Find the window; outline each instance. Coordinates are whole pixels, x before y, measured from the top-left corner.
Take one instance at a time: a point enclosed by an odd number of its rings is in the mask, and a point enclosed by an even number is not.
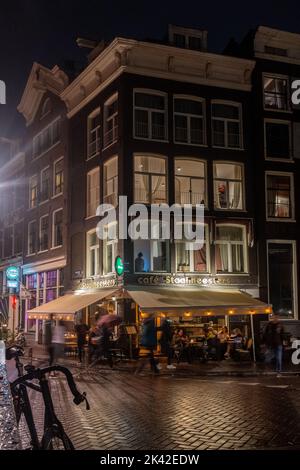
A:
[[[137,138],[162,141],[167,139],[167,95],[163,93],[152,91],[136,91],[134,93],[134,137]]]
[[[104,148],[112,144],[117,141],[118,137],[118,95],[116,94],[111,97],[104,105]]]
[[[50,167],[47,167],[41,171],[41,185],[40,198],[40,202],[43,202],[48,200],[50,196]]]
[[[53,231],[52,244],[53,248],[62,246],[63,242],[63,209],[59,209],[53,212]]]
[[[268,277],[269,301],[272,305],[274,312],[284,318],[294,318],[296,310],[296,288],[295,288],[297,280],[296,267],[296,247],[295,242],[279,242],[268,241]]]
[[[40,251],[44,251],[48,250],[49,246],[48,241],[49,243],[49,218],[48,214],[46,215],[45,215],[40,218],[39,237],[39,249]]]
[[[290,219],[294,217],[293,210],[294,205],[293,202],[293,184],[292,175],[284,173],[277,173],[273,172],[275,173],[266,174],[267,202],[267,218],[286,219]]]
[[[214,147],[237,149],[242,148],[242,136],[241,113],[241,105],[237,103],[230,103],[213,101],[212,104],[212,142]]]
[[[23,222],[20,222],[14,225],[14,256],[22,254],[23,248]],[[0,259],[1,257],[1,247],[0,249]]]
[[[175,202],[178,204],[205,204],[206,198],[206,189],[205,174],[206,172],[205,163],[197,160],[179,159],[175,159]]]
[[[14,205],[13,203],[14,210],[16,210],[24,206],[24,192],[23,183],[21,179],[20,179],[16,181],[13,193],[13,195]]]
[[[95,276],[99,274],[99,240],[98,238],[95,230],[92,231],[87,233],[87,263],[86,267],[87,273],[87,277]]]
[[[100,149],[101,136],[100,129],[100,107],[91,113],[88,117],[87,130],[88,135],[87,138],[87,157],[88,159],[93,157],[99,153]]]
[[[37,158],[59,142],[60,140],[60,118],[58,118],[33,138],[33,158]]]
[[[112,235],[108,232],[109,235],[108,238],[103,240],[103,260],[104,264],[103,266],[104,270],[104,274],[109,274],[114,272],[114,265],[116,256],[118,256],[118,227],[116,221],[109,226],[106,227],[106,231],[112,231]]]
[[[60,159],[54,163],[54,185],[53,192],[54,196],[56,196],[63,193],[64,185],[64,161],[62,157],[61,159]]]
[[[167,202],[166,161],[164,158],[151,156],[134,156],[134,179],[135,177],[134,186],[134,199],[136,203],[157,204]]]
[[[216,268],[217,272],[221,272],[240,273],[247,272],[247,256],[246,233],[246,228],[241,226],[220,224],[216,226],[215,254],[216,260]]]
[[[176,25],[169,25],[169,41],[173,46],[192,50],[201,51],[206,50],[207,46],[207,32],[204,30],[200,30],[188,28],[181,27]]]
[[[242,164],[220,163],[214,163],[214,207],[218,209],[229,210],[244,210],[243,195],[244,191],[243,186],[243,168]]]
[[[49,114],[52,110],[52,104],[50,98],[47,98],[44,102],[42,108],[41,114],[41,118],[39,119],[42,119]]]
[[[169,270],[169,241],[158,237],[161,235],[161,222],[152,220],[152,232],[151,234],[150,222],[145,221],[148,225],[149,236],[147,240],[141,239],[134,240],[134,264],[135,272],[165,272]]]
[[[117,205],[118,197],[118,157],[113,157],[104,163],[104,202],[108,204]]]
[[[285,78],[275,77],[263,75],[264,106],[266,109],[277,110],[288,110],[288,81],[287,77]]]
[[[12,256],[13,254],[13,243],[14,239],[13,234],[13,226],[9,226],[4,229],[4,257],[7,258]]]
[[[38,186],[38,179],[37,175],[35,175],[31,177],[29,183],[29,209],[37,207]]]
[[[176,272],[209,272],[209,250],[208,231],[208,227],[204,226],[205,234],[204,242],[202,247],[197,248],[196,244],[192,241],[182,240],[175,240],[176,248]]]
[[[99,204],[100,200],[100,171],[99,167],[94,169],[87,174],[87,217],[91,217],[96,215],[96,210]]]
[[[33,254],[36,252],[37,248],[37,224],[35,220],[28,223],[28,255]]]
[[[177,143],[185,143],[195,145],[202,145],[206,143],[204,113],[205,113],[204,102],[201,98],[183,97],[174,97],[174,141]]]
[[[292,154],[291,149],[291,131],[289,122],[272,121],[266,120],[265,123],[265,154],[266,158],[286,159],[290,159]]]

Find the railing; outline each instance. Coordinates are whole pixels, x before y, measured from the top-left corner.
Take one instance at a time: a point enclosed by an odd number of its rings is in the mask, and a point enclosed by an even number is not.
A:
[[[109,145],[110,145],[118,140],[118,125],[115,125],[108,131],[104,134],[104,147],[106,147]]]
[[[135,133],[136,137],[139,137],[147,139],[165,140],[166,137],[165,132],[165,127],[164,125],[152,124],[149,135],[149,130],[148,123],[140,122],[136,121],[135,124]]]
[[[203,133],[201,129],[197,130],[195,129],[191,129],[189,135],[186,127],[175,127],[175,140],[178,142],[186,143],[190,142],[192,144],[203,144]]]
[[[117,194],[114,193],[104,196],[104,203],[109,204],[110,204],[115,207],[117,206]]]
[[[94,129],[90,130],[89,136],[88,151],[88,157],[91,157],[95,155],[99,152],[101,144],[100,131],[100,126],[99,126]]]
[[[185,204],[190,204],[194,205],[199,204],[204,204],[204,194],[202,193],[197,193],[190,191],[186,191],[188,192],[176,192],[175,198],[175,202],[182,205]]]

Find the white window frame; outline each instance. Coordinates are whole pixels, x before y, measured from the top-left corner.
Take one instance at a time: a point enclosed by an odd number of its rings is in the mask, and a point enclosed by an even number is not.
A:
[[[119,129],[119,123],[115,124],[116,118],[118,119],[119,112],[118,93],[116,92],[109,98],[105,101],[104,106],[103,132],[103,148],[105,149],[109,147],[118,141]],[[117,110],[113,115],[108,117],[107,114],[107,110],[109,106],[115,102],[116,100],[117,104]],[[113,123],[112,130],[112,141],[107,141],[107,137],[110,131],[107,130],[107,123],[110,121],[114,122]]]
[[[40,217],[39,222],[39,240],[38,252],[41,253],[48,251],[49,249],[50,234],[49,231],[50,227],[49,220],[49,214],[47,213]],[[42,219],[44,219],[47,218],[48,220],[48,248],[43,250],[41,250],[41,233],[42,223]]]
[[[96,229],[91,229],[93,230],[89,230],[86,234],[86,274],[88,278],[97,277],[100,273],[100,253],[99,240],[97,236]],[[91,252],[92,250],[94,254],[95,264],[95,271],[97,271],[93,274],[91,273],[91,269],[90,258]],[[98,243],[95,245],[89,245],[89,237],[95,233],[96,235],[96,239]]]
[[[103,240],[102,244],[103,264],[103,272],[105,276],[106,276],[110,275],[114,273],[114,261],[116,257],[119,253],[119,247],[118,249],[119,240],[118,238],[114,239],[108,239],[108,238]],[[110,272],[107,268],[107,252],[104,250],[107,250],[107,245],[112,246],[112,267],[111,265],[112,270]],[[107,230],[109,226],[111,226],[116,225],[116,229],[115,229],[118,236],[118,222],[115,221],[109,224],[108,223]]]
[[[35,174],[31,176],[29,180],[29,210],[37,208],[38,204],[38,195],[39,189],[38,191],[39,186],[38,181],[38,174]],[[33,185],[32,187],[32,182],[35,178],[36,180],[36,204],[34,205],[32,205],[32,201],[31,194],[32,196],[32,191]]]
[[[213,203],[214,209],[215,211],[219,211],[242,212],[246,212],[246,203],[245,198],[246,200],[245,193],[246,195],[245,186],[245,176],[244,165],[242,162],[236,161],[234,161],[214,160],[213,163],[213,197],[214,201]],[[233,182],[237,182],[241,181],[242,185],[242,209],[232,208],[220,208],[216,207],[215,200],[216,200],[215,189],[215,181]],[[216,176],[215,165],[218,164],[223,164],[236,165],[241,167],[241,180],[228,179],[222,178]]]
[[[96,216],[96,211],[92,212],[90,209],[91,205],[92,207],[91,201],[92,199],[91,194],[91,187],[89,182],[91,181],[91,176],[97,173],[98,175],[98,184],[95,189],[97,193],[97,189],[98,191],[98,201],[96,201],[96,210],[100,203],[100,169],[99,165],[88,172],[86,178],[86,219],[92,218]]]
[[[115,155],[105,160],[103,164],[103,171],[104,193],[104,203],[108,203],[116,206],[118,205],[119,187],[119,164],[118,155]],[[113,177],[108,180],[106,178],[106,168],[108,163],[114,159],[117,159],[117,175]],[[112,180],[113,182],[113,187],[117,186],[117,191],[110,194],[106,194],[107,190],[107,182],[109,181]]]
[[[49,180],[48,195],[47,199],[43,200],[42,201],[41,199],[43,192],[43,173],[50,169],[50,167],[49,165],[47,166],[41,170],[40,179],[40,198],[39,198],[41,201],[40,204],[44,204],[44,203],[48,202],[51,197],[51,173],[49,170]]]
[[[173,97],[173,135],[174,143],[181,145],[186,145],[200,147],[207,147],[206,123],[206,99],[192,95],[174,94]],[[176,112],[175,109],[175,99],[182,99],[192,101],[196,101],[202,103],[203,112],[202,116],[203,126],[203,143],[198,144],[196,143],[191,143],[191,131],[190,124],[191,118],[201,118],[201,116],[192,114]],[[175,119],[175,115],[183,116],[187,117],[187,133],[188,137],[187,142],[176,141],[176,135],[175,128],[176,130]]]
[[[164,273],[168,272],[168,268],[170,267],[171,255],[171,251],[170,240],[166,239],[151,239],[149,238],[146,240],[149,244],[149,271],[146,272],[149,273]],[[166,261],[166,269],[164,270],[154,270],[153,265],[153,259],[154,243],[156,242],[165,242],[167,247],[167,251],[168,257]],[[134,272],[138,274],[139,273],[141,273],[139,271],[135,271],[135,256],[134,254],[135,250],[134,243],[139,241],[141,239],[138,239],[133,241],[133,254]],[[148,219],[143,222],[149,225],[148,226],[149,234],[151,234],[151,232],[152,228],[150,219]],[[160,220],[160,224],[161,226],[161,222]]]
[[[51,249],[55,249],[60,248],[64,245],[62,244],[60,245],[56,245],[54,244],[55,240],[55,214],[60,211],[64,212],[62,207],[59,208],[53,211],[52,216],[52,240]]]
[[[28,222],[27,231],[27,256],[31,256],[35,254],[36,254],[37,250],[37,245],[35,248],[36,250],[34,252],[30,252],[29,248],[30,246],[30,242],[29,244],[30,238],[30,226],[33,224],[35,224],[37,229],[37,223],[36,219],[35,219]],[[38,232],[37,231],[36,236],[38,236]],[[36,244],[37,242],[39,240],[36,240]]]
[[[294,179],[294,173],[290,172],[276,171],[265,171],[265,209],[266,219],[267,221],[276,222],[296,222],[295,217],[295,202]],[[289,176],[290,180],[290,190],[291,212],[291,217],[289,218],[271,217],[268,216],[268,196],[267,177],[272,175],[275,176]]]
[[[229,268],[227,272],[223,271],[217,271],[216,256],[215,257],[215,271],[218,276],[228,275],[233,276],[249,275],[249,261],[248,257],[249,255],[248,251],[247,234],[247,228],[244,224],[233,223],[221,222],[216,224],[216,231],[218,226],[236,227],[243,228],[243,242],[236,241],[218,240],[216,236],[214,241],[214,245],[228,245],[228,268]],[[231,251],[229,248],[232,244],[239,245],[243,245],[244,264],[245,270],[240,272],[232,272],[232,262]]]
[[[53,166],[53,192],[52,199],[57,197],[63,194],[64,190],[65,180],[65,172],[64,163],[63,166],[63,185],[62,183],[63,188],[62,191],[56,194],[55,190],[56,184],[56,177],[55,179],[56,173],[56,166],[60,161],[64,161],[64,156],[60,157],[56,160],[54,161]]]
[[[278,74],[274,73],[263,73],[262,76],[262,105],[264,110],[268,112],[290,113],[292,112],[290,102],[290,85],[289,76],[287,75]],[[287,82],[287,109],[277,109],[266,107],[265,106],[265,98],[264,81],[265,77],[277,79],[286,80]]]
[[[287,163],[293,162],[293,153],[292,138],[291,121],[284,120],[280,120],[268,118],[264,118],[264,155],[266,160],[281,162],[289,162]],[[289,130],[289,155],[285,158],[280,158],[269,156],[268,157],[267,150],[267,138],[266,125],[269,123],[287,125]]]
[[[270,304],[270,297],[269,266],[269,244],[288,244],[292,245],[293,257],[293,298],[294,318],[287,318],[284,320],[290,321],[294,321],[299,319],[298,306],[298,287],[297,264],[297,240],[293,240],[267,239],[266,242],[267,267],[267,282],[268,300],[268,304]]]
[[[41,113],[40,120],[41,120],[47,116],[47,115],[51,113],[52,109],[52,103],[50,97],[46,98],[43,104]],[[46,113],[45,110],[49,103],[50,103],[50,109],[46,110]]]
[[[212,147],[218,149],[227,149],[239,151],[243,151],[244,149],[243,113],[242,102],[239,102],[226,100],[213,99],[211,102],[211,133]],[[213,105],[217,104],[226,105],[238,108],[239,112],[239,119],[226,118],[216,117],[213,116]],[[239,131],[240,147],[230,147],[228,144],[228,122],[239,122]],[[216,121],[220,121],[224,122],[224,146],[219,146],[214,144],[214,138],[213,123],[214,119]]]
[[[168,161],[166,156],[165,155],[150,153],[145,153],[134,153],[133,156],[133,165],[134,179],[133,188],[134,198],[134,202],[139,204],[140,202],[136,202],[136,198],[135,175],[137,174],[141,174],[147,176],[150,190],[151,190],[152,186],[152,176],[163,176],[165,177],[166,185],[166,201],[163,203],[168,203],[168,196],[169,198],[168,189]],[[138,157],[142,157],[151,158],[149,157],[164,159],[165,163],[165,172],[164,174],[160,173],[154,173],[138,171],[135,170],[135,158]],[[150,201],[146,203],[142,202],[140,203],[145,204],[152,204],[152,200],[151,199]],[[150,200],[151,196],[150,194]]]
[[[204,236],[205,240],[206,256],[206,270],[204,271],[195,271],[194,267],[194,263],[193,250],[189,250],[190,256],[190,266],[194,269],[192,269],[187,273],[199,274],[197,275],[205,274],[209,274],[211,271],[210,245],[209,234],[209,227],[207,223],[204,223]],[[185,239],[179,240],[174,239],[175,249],[175,269],[177,273],[184,273],[184,271],[180,271],[178,268],[177,247],[177,245],[182,244],[188,243],[190,242],[188,241],[183,240]],[[189,243],[193,243],[193,241],[192,241]]]
[[[204,164],[204,177],[200,177],[196,176],[195,177],[182,175],[185,178],[189,178],[190,180],[190,188],[191,186],[191,179],[193,179],[204,180],[204,205],[205,209],[208,209],[208,194],[207,185],[208,187],[207,180],[207,162],[206,160],[198,159],[194,157],[182,156],[176,156],[174,159],[174,177],[175,199],[175,203],[177,204],[181,204],[178,202],[176,202],[176,178],[181,176],[181,175],[177,174],[176,173],[176,161],[179,160],[185,160],[189,161],[198,162]]]
[[[95,109],[88,115],[87,120],[87,158],[85,159],[89,160],[93,158],[98,155],[99,155],[101,147],[101,124],[97,125],[95,128],[91,129],[91,124],[92,120],[98,116],[99,116],[99,121],[101,117],[101,111],[100,107],[98,107]],[[96,151],[92,153],[90,152],[90,148],[92,144],[93,143],[94,143],[96,147]],[[94,141],[91,141],[91,135],[94,134],[95,132],[96,138]]]
[[[32,159],[35,160],[39,158],[57,145],[61,142],[61,136],[58,141],[53,144],[48,148],[40,153],[36,155],[34,151],[36,144],[41,135],[43,139],[43,136],[50,127],[51,129],[51,137],[53,140],[53,127],[55,123],[61,120],[61,116],[58,116],[49,124],[33,137],[32,146],[33,146],[32,153]]]
[[[151,141],[158,142],[168,142],[168,94],[164,92],[158,90],[139,88],[134,88],[133,91],[133,135],[134,139]],[[151,108],[147,108],[135,106],[135,94],[141,93],[153,95],[160,96],[164,97],[164,101],[165,105],[164,110],[162,110]],[[147,111],[148,115],[148,137],[141,137],[136,135],[136,131],[135,110],[137,109]],[[155,112],[164,114],[165,118],[164,135],[164,139],[154,139],[151,137],[152,133],[152,112]]]

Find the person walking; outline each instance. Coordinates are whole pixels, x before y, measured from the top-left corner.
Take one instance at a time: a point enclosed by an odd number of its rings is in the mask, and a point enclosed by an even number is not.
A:
[[[53,329],[52,334],[51,347],[52,345],[52,356],[50,359],[50,365],[54,364],[52,363],[57,363],[59,358],[60,358],[64,355],[65,337],[65,333],[66,329],[62,321],[58,321],[58,324],[55,325]]]
[[[265,356],[265,363],[270,363],[275,356],[275,365],[276,371],[279,376],[282,371],[283,342],[284,328],[279,319],[278,315],[273,314],[271,319],[268,323],[265,329],[263,336],[263,343],[266,345],[267,349]]]
[[[146,349],[148,352],[147,356],[139,360],[139,362],[135,372],[136,375],[141,372],[145,366],[147,359],[149,359],[151,369],[155,374],[159,374],[159,367],[154,357],[154,349],[156,346],[157,341],[156,340],[156,335],[157,329],[155,325],[155,319],[152,313],[148,318],[144,320],[142,328],[142,334],[140,343],[142,347]]]
[[[75,330],[77,337],[77,344],[79,359],[80,364],[82,361],[83,354],[84,350],[84,347],[86,343],[86,335],[89,329],[87,325],[82,322],[79,323],[75,325]]]
[[[162,335],[160,340],[162,353],[166,355],[167,357],[167,369],[176,369],[176,366],[172,364],[173,352],[173,336],[174,336],[170,320],[166,317],[163,322],[161,327]]]

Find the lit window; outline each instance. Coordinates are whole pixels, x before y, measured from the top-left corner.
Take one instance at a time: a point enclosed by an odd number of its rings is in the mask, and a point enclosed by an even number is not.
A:
[[[114,143],[118,140],[118,95],[113,95],[104,105],[104,148]]]
[[[97,236],[95,229],[94,231],[87,233],[87,267],[86,265],[87,273],[87,277],[99,275],[99,240]]]
[[[156,204],[167,202],[166,172],[166,161],[164,158],[151,156],[134,156],[134,177],[135,179],[134,194],[135,203]]]
[[[150,92],[146,91],[140,91],[134,90],[134,137],[151,140],[167,140],[167,96],[166,94],[153,91]]]
[[[118,228],[117,223],[112,223],[111,225],[106,227],[108,235],[107,239],[103,239],[103,250],[104,274],[109,274],[114,272],[114,267],[115,259],[118,255]]]
[[[145,224],[148,224],[149,237],[145,240],[141,238],[134,241],[134,266],[135,272],[165,272],[169,270],[169,240],[165,240],[161,238],[161,222],[152,220],[152,227],[149,222],[145,220]]]
[[[98,109],[92,112],[88,117],[88,126],[87,124],[88,130],[87,129],[88,135],[88,139],[87,137],[88,144],[87,153],[88,159],[93,157],[99,153],[100,149],[101,136],[100,127],[100,109]]]
[[[37,175],[34,175],[34,176],[30,178],[29,187],[29,209],[37,207],[38,187],[38,179]]]
[[[209,253],[208,230],[206,225],[204,228],[204,242],[202,247],[197,247],[195,241],[183,240],[175,240],[176,248],[176,268],[177,272],[209,272]]]
[[[87,174],[87,217],[95,216],[96,214],[96,210],[99,204],[100,200],[100,171],[99,167],[94,169]]]
[[[214,163],[214,207],[218,209],[229,210],[244,210],[243,197],[243,167],[241,164],[221,163]]]
[[[242,148],[241,115],[241,106],[238,102],[234,104],[230,103],[213,101],[212,106],[212,138],[213,146],[223,148],[230,148],[235,149]]]
[[[267,218],[286,219],[293,218],[292,189],[293,182],[292,179],[292,175],[282,174],[267,174]]]
[[[63,242],[63,209],[59,209],[53,212],[53,233],[52,246],[54,247],[58,247],[62,246]]]
[[[263,79],[264,104],[265,109],[278,110],[288,110],[288,96],[287,92],[288,88],[288,82],[287,78],[281,78],[269,76],[264,76]]]
[[[216,264],[216,268],[217,272],[229,272],[234,273],[247,272],[247,254],[246,231],[245,227],[231,225],[223,225],[219,224],[216,228],[215,252]]]
[[[55,197],[56,196],[62,193],[63,193],[64,183],[64,162],[63,158],[55,162],[54,167],[54,187],[53,191]]]
[[[104,165],[104,202],[116,206],[118,201],[118,157],[114,157],[106,161]]]
[[[197,160],[179,159],[175,159],[175,202],[182,205],[187,204],[205,204],[206,194],[205,169],[205,163]]]

